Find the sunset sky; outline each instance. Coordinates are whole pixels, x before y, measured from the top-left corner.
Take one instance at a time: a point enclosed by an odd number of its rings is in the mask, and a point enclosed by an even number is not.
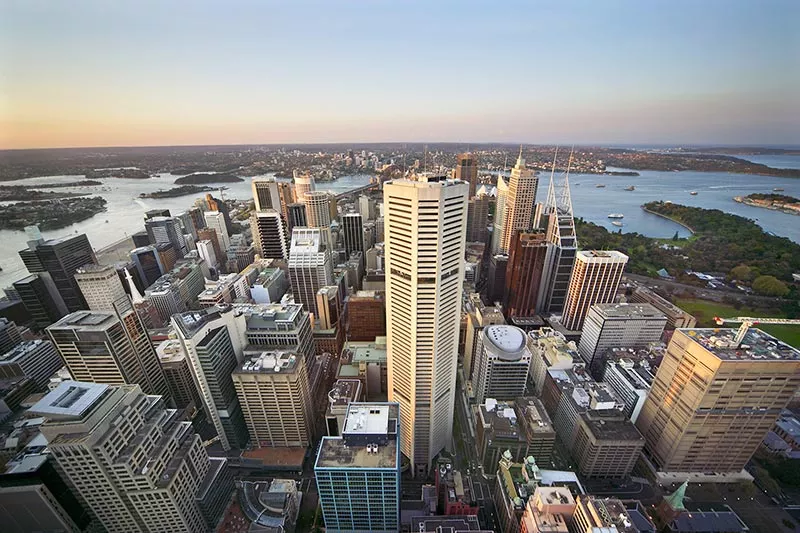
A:
[[[305,1],[71,1],[3,0],[0,4],[0,148],[191,144],[390,141],[498,141],[544,143],[611,143],[800,144],[800,0],[642,1],[469,2]]]

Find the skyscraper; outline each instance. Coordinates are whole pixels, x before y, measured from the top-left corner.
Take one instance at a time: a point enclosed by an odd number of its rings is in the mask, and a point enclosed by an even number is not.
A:
[[[204,216],[208,228],[213,229],[217,234],[221,250],[224,251],[228,249],[230,245],[230,238],[229,233],[223,213],[216,211],[205,211]]]
[[[314,439],[314,405],[309,385],[309,376],[304,357],[285,351],[266,351],[247,354],[243,363],[233,372],[232,377],[250,437],[250,445],[258,447],[307,447]]]
[[[42,330],[69,312],[49,273],[43,272],[37,274],[32,274],[13,283],[13,287],[19,296],[34,323],[34,327]]]
[[[205,201],[209,211],[221,213],[224,221],[224,225],[229,235],[232,231],[232,222],[230,218],[228,207],[222,199],[218,199],[214,197],[209,192],[205,196]]]
[[[485,194],[480,194],[471,198],[468,203],[467,230],[467,242],[481,242],[486,243],[488,240],[488,221],[489,205],[491,201],[490,197]]]
[[[505,279],[504,306],[508,318],[529,317],[541,312],[537,305],[540,301],[540,293],[544,291],[544,274],[548,248],[545,231],[539,230],[517,232],[512,241]]]
[[[547,225],[548,256],[545,261],[544,284],[545,290],[540,292],[537,308],[550,313],[557,314],[563,310],[566,299],[573,267],[577,250],[577,243],[568,177],[567,172],[561,181],[551,173],[547,199],[542,214]]]
[[[750,328],[739,346],[735,341],[737,330],[725,329],[679,329],[675,331],[638,418],[637,426],[646,440],[645,455],[659,472],[695,472],[740,473],[800,385],[800,351],[782,343],[759,329]]]
[[[502,243],[504,233],[505,215],[508,193],[508,183],[503,176],[498,176],[497,183],[497,187],[496,206],[493,221],[493,227],[491,249],[492,255],[496,255],[501,253]]]
[[[520,230],[527,230],[533,227],[538,182],[538,178],[534,171],[527,168],[520,149],[520,154],[509,179],[508,190],[503,213],[503,219],[499,244],[499,252],[507,254],[511,246],[513,236]]]
[[[278,212],[271,209],[251,214],[251,228],[254,242],[258,253],[264,258],[281,259],[286,260],[288,257],[288,234],[282,218]]]
[[[172,324],[188,358],[193,375],[201,397],[203,409],[209,422],[214,426],[222,446],[226,451],[232,448],[242,448],[246,445],[248,438],[247,430],[231,375],[243,359],[243,350],[245,343],[245,317],[229,307],[211,307],[198,311],[191,311],[173,315]]]
[[[305,207],[307,226],[320,229],[326,245],[331,246],[331,223],[330,198],[327,192],[318,191],[305,192],[301,200]]]
[[[209,267],[209,268],[217,270],[218,262],[214,249],[213,244],[210,240],[199,240],[196,244],[197,250],[199,257],[206,261]]]
[[[113,385],[138,384],[148,394],[157,394],[169,400],[170,392],[157,356],[146,331],[131,305],[126,309],[121,308],[115,313],[96,311],[81,311],[69,314],[46,329],[47,334],[58,350],[72,378],[80,381]]]
[[[476,392],[476,403],[481,404],[488,398],[509,401],[524,395],[531,361],[531,353],[527,346],[527,337],[524,331],[514,326],[504,325],[491,325],[479,331],[479,338],[476,359],[474,365],[473,387]]]
[[[151,285],[160,277],[164,274],[167,270],[162,263],[158,252],[155,247],[151,246],[141,247],[135,249],[130,252],[131,260],[134,264],[146,288]]]
[[[99,311],[114,312],[114,304],[121,302],[128,305],[128,297],[115,267],[91,264],[83,266],[76,270],[75,278],[86,301],[89,309],[93,311]]]
[[[316,314],[316,294],[321,287],[333,284],[333,270],[328,244],[324,242],[321,228],[295,228],[292,233],[292,237],[288,264],[290,281],[295,302],[303,304],[304,308],[307,312]]]
[[[477,159],[473,153],[461,153],[457,155],[456,165],[453,176],[455,180],[463,181],[469,185],[468,198],[473,198],[476,193],[478,181],[478,170]]]
[[[582,250],[577,253],[564,309],[562,324],[569,330],[580,330],[591,306],[596,304],[613,303],[626,264],[629,256],[617,251],[588,251]]]
[[[163,400],[157,396],[144,395],[138,386],[112,386],[101,384],[65,381],[31,408],[30,412],[47,418],[41,429],[48,442],[48,449],[74,489],[108,531],[142,532],[207,531],[209,526],[195,497],[209,472],[209,458],[197,434],[192,431],[191,422],[182,420],[177,410],[165,408]]]
[[[364,245],[363,225],[362,223],[363,219],[362,215],[355,213],[347,213],[341,219],[344,236],[345,252],[348,258],[353,251],[358,251],[365,252]]]
[[[287,219],[288,231],[291,232],[294,227],[306,227],[308,224],[306,214],[305,204],[299,203],[293,203],[288,205],[287,206]]]
[[[215,257],[218,261],[222,261],[227,256],[223,253],[227,250],[222,248],[218,232],[214,228],[204,227],[198,231],[198,241],[203,240],[211,241]],[[166,272],[168,268],[163,271]]]
[[[22,337],[19,330],[15,323],[5,318],[0,318],[0,354],[6,353],[22,342]]]
[[[189,251],[185,241],[183,229],[180,219],[176,217],[170,217],[156,216],[145,221],[145,228],[150,238],[150,242],[155,245],[164,244],[171,244],[176,254],[177,258],[181,258]]]
[[[278,188],[278,184],[274,178],[253,177],[251,184],[253,197],[255,205],[256,212],[264,211],[269,209],[277,211],[281,211],[281,201]]]
[[[384,190],[386,225],[387,353],[389,389],[389,400],[400,403],[402,451],[410,459],[414,474],[426,474],[434,457],[450,442],[454,412],[455,388],[464,263],[466,214],[468,188],[467,184],[421,174],[416,180],[401,179],[386,183]]]
[[[398,403],[365,403],[351,402],[348,407],[341,437],[323,437],[316,459],[314,470],[319,498],[326,527],[330,531],[394,533],[400,530],[400,443],[404,437],[398,429],[400,416]]]
[[[591,369],[594,360],[609,348],[630,348],[641,347],[659,341],[666,325],[667,319],[658,309],[648,304],[622,304],[607,303],[591,305],[583,326],[579,346],[579,352],[586,363]]]
[[[306,192],[316,191],[314,178],[308,173],[301,173],[296,170],[294,172],[294,178],[295,192],[294,196],[297,202],[304,203],[304,196]]]
[[[75,270],[84,265],[97,263],[96,257],[89,241],[85,234],[76,235],[57,239],[44,240],[38,232],[38,228],[30,234],[36,239],[28,241],[28,249],[18,252],[30,274],[45,273],[49,274],[68,311],[77,311],[85,308],[85,304],[74,276]]]

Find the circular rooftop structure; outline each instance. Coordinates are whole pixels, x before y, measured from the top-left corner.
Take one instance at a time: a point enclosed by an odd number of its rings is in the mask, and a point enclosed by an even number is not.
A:
[[[521,358],[526,349],[526,336],[523,330],[515,326],[503,325],[494,325],[486,327],[483,331],[484,337],[484,346],[487,351],[501,359],[507,361],[515,361]]]

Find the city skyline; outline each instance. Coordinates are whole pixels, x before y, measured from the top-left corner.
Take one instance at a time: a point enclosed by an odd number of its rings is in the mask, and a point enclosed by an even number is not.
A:
[[[110,5],[93,2],[75,4],[17,3],[2,7],[0,61],[7,80],[0,88],[0,148],[350,142],[505,142],[607,144],[732,144],[781,145],[800,144],[796,123],[800,117],[795,37],[789,25],[800,13],[797,3],[776,0],[768,3],[730,2],[670,2],[550,5],[506,4],[490,8],[472,3],[377,5],[307,3],[288,5],[237,2],[231,6],[201,1],[185,12],[157,3]]]

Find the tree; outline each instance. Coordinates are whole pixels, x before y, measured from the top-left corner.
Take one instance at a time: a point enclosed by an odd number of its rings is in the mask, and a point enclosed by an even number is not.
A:
[[[782,282],[773,276],[759,276],[753,281],[752,286],[753,290],[760,294],[771,296],[781,297],[785,295],[789,292],[789,288]]]
[[[751,281],[755,278],[755,274],[751,268],[747,265],[742,264],[732,268],[729,272],[729,278],[741,281]]]
[[[679,239],[679,235],[678,231],[676,231],[672,238],[673,241],[678,241]]]

